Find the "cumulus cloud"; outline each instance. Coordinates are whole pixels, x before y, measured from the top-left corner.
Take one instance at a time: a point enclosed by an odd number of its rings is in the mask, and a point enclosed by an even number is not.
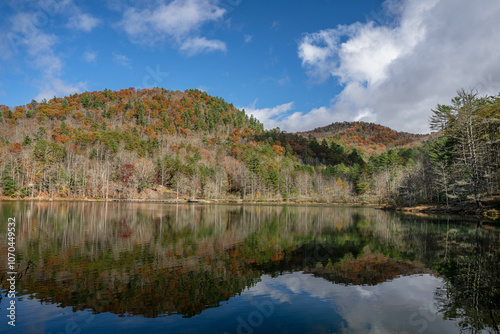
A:
[[[338,120],[358,120],[375,121],[399,130],[424,133],[429,132],[428,119],[430,112],[438,103],[447,104],[459,88],[476,87],[481,94],[497,94],[500,90],[500,20],[500,2],[495,0],[480,0],[473,2],[465,0],[441,0],[403,1],[387,0],[384,5],[393,16],[390,24],[374,19],[364,23],[357,22],[350,25],[303,34],[298,46],[298,55],[309,77],[318,83],[330,84],[333,77],[342,87],[341,93],[332,100],[330,105],[307,112],[295,112],[277,122],[271,123],[288,130],[306,130],[312,127],[322,126]]]
[[[290,102],[269,108],[255,108],[255,101],[251,106],[244,108],[246,113],[254,115],[259,121],[263,123],[266,129],[270,129],[278,127],[282,130],[291,131],[302,131],[311,130],[317,127],[324,126],[334,122],[339,122],[349,120],[373,122],[376,120],[373,114],[373,110],[366,108],[361,109],[354,113],[351,113],[352,108],[348,105],[339,103],[335,104],[336,108],[333,112],[331,107],[323,107],[315,108],[307,112],[298,111],[294,110],[294,102]]]
[[[272,108],[260,108],[262,109],[255,108],[257,101],[256,99],[250,107],[244,108],[246,113],[252,115],[256,118],[266,126],[266,128],[273,128],[281,126],[283,121],[283,117],[287,117],[286,114],[293,109],[294,102],[291,102],[276,106]],[[288,119],[292,117],[293,115],[289,116],[288,115]]]
[[[69,83],[65,81],[60,78],[55,77],[41,83],[40,86],[40,92],[35,98],[36,101],[40,101],[43,99],[50,99],[56,96],[66,96],[77,92],[81,92],[86,90],[86,83],[82,82],[74,83]]]
[[[218,50],[225,51],[226,47],[222,41],[214,40],[208,40],[197,35],[199,28],[205,24],[221,20],[227,11],[224,8],[218,7],[216,1],[208,0],[175,0],[168,2],[162,1],[154,7],[148,7],[140,9],[135,7],[130,7],[125,10],[121,22],[117,25],[122,28],[133,42],[141,44],[152,45],[166,41],[173,41],[182,51],[195,52],[201,52]]]
[[[208,40],[204,37],[200,38],[192,38],[185,40],[180,48],[181,52],[182,51],[189,55],[194,55],[200,53],[210,52],[217,51],[221,51],[226,52],[226,47],[225,43],[219,40]]]
[[[94,28],[100,23],[100,20],[88,14],[80,13],[79,14],[73,15],[70,19],[67,25],[67,27],[74,29],[79,30],[86,32],[89,32]]]

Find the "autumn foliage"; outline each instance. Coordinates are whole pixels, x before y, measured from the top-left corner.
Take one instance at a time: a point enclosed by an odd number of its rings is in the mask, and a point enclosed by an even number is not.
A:
[[[362,123],[338,123],[306,133],[287,133],[278,129],[264,131],[263,125],[255,118],[220,98],[211,96],[199,90],[173,91],[161,88],[141,89],[128,88],[117,91],[108,90],[89,92],[39,101],[12,108],[0,105],[0,170],[5,172],[10,185],[8,192],[12,197],[127,198],[147,197],[180,198],[194,197],[263,200],[289,200],[348,201],[354,196],[370,191],[370,171],[366,145],[402,145],[421,136],[399,133],[374,124]]]

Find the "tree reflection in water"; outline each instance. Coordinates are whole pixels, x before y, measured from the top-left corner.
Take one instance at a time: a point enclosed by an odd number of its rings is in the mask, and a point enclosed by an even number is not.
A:
[[[5,236],[7,217],[16,216],[18,223],[17,259],[23,268],[30,261],[34,264],[18,282],[22,294],[35,297],[41,301],[79,310],[90,309],[95,313],[109,312],[126,316],[158,317],[176,314],[191,317],[230,299],[259,282],[263,273],[273,276],[298,271],[312,273],[336,284],[355,285],[375,285],[402,276],[427,273],[444,278],[446,288],[436,292],[436,301],[445,317],[459,320],[462,329],[472,332],[484,330],[498,332],[499,316],[499,232],[492,228],[478,228],[464,223],[399,215],[369,208],[309,206],[166,205],[127,203],[85,203],[1,202],[2,215],[0,248],[6,249]]]

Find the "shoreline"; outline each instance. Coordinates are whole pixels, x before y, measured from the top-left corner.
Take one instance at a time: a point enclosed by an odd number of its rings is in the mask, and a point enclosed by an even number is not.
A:
[[[457,215],[465,217],[474,217],[482,219],[486,219],[495,221],[500,219],[500,197],[492,197],[482,201],[482,208],[477,208],[476,202],[466,202],[459,204],[453,204],[448,206],[440,204],[423,204],[410,207],[387,204],[381,207],[380,210],[399,212],[409,214],[424,214],[428,215],[433,214],[446,214]]]
[[[482,208],[478,209],[474,202],[468,202],[446,206],[439,204],[423,204],[410,207],[406,206],[402,206],[386,203],[360,202],[322,202],[303,200],[274,200],[270,199],[254,200],[232,199],[190,199],[186,198],[172,199],[161,199],[143,198],[123,199],[111,198],[107,199],[95,198],[66,198],[56,197],[52,198],[44,197],[33,197],[15,198],[0,196],[0,201],[23,201],[27,202],[31,201],[48,202],[89,202],[134,203],[167,204],[229,204],[252,205],[307,205],[330,206],[360,206],[371,207],[385,211],[390,211],[418,215],[439,215],[448,214],[466,217],[472,217],[491,220],[495,221],[500,220],[500,196],[484,199]]]
[[[40,197],[33,197],[15,198],[0,196],[0,201],[16,201],[65,202],[72,202],[76,201],[87,202],[118,202],[139,203],[188,204],[257,204],[280,205],[321,205],[344,206],[367,206],[383,208],[384,203],[356,202],[322,202],[303,200],[273,200],[269,199],[255,200],[231,199],[189,199],[185,198],[179,199],[153,199],[149,198],[145,199],[137,198],[127,199],[109,198],[111,199],[91,198],[64,198],[56,197],[52,198]]]

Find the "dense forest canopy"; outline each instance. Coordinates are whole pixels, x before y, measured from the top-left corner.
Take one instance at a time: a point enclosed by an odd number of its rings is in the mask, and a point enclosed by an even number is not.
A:
[[[438,132],[431,136],[400,133],[376,124],[359,122],[336,123],[305,133],[288,133],[275,129],[267,131],[257,119],[218,97],[213,97],[199,90],[174,91],[158,88],[137,90],[131,88],[118,91],[106,90],[59,97],[12,108],[0,105],[0,166],[2,195],[10,197],[75,198],[188,198],[266,200],[308,200],[329,202],[352,201],[385,201],[411,205],[418,202],[441,202],[460,201],[472,198],[480,205],[482,197],[499,192],[499,138],[500,100],[498,96],[480,97],[473,91],[460,91],[450,106],[438,105],[431,119],[431,127]]]
[[[387,127],[378,124],[359,121],[355,122],[336,122],[324,127],[317,128],[311,131],[303,132],[298,133],[307,137],[312,136],[319,140],[326,140],[332,142],[336,142],[347,145],[350,147],[359,149],[368,155],[375,153],[379,154],[391,148],[404,147],[414,147],[429,139],[430,135],[416,134],[395,131]]]

